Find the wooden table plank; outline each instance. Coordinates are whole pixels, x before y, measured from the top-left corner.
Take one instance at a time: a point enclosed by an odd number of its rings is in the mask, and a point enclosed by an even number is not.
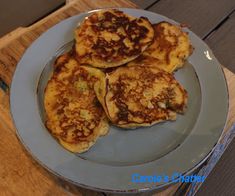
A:
[[[222,64],[226,65],[226,67],[235,73],[235,25],[235,11],[222,26],[215,31],[205,40],[213,51],[215,55]]]
[[[215,195],[234,195],[235,193],[235,163],[234,165],[235,159],[234,153],[235,145],[235,139],[233,139],[233,140],[228,147],[217,164],[201,187],[196,195],[196,196]]]
[[[0,15],[0,22],[1,26],[0,31],[0,37],[9,32],[15,29],[20,26],[28,26],[50,13],[60,6],[62,6],[65,2],[65,0],[40,0],[36,1],[24,0],[18,1],[12,0],[8,0],[6,1],[0,1],[0,6],[1,10]]]
[[[139,8],[145,9],[154,4],[155,3],[156,3],[160,0],[131,0],[132,2],[136,4]]]
[[[231,72],[226,68],[225,67],[224,71],[226,78],[228,87],[229,95],[229,110],[227,122],[226,127],[227,129],[231,127],[231,126],[235,124],[235,74]]]
[[[203,38],[217,26],[235,7],[235,0],[216,0],[218,1],[210,0],[196,0],[192,1],[186,0],[162,0],[150,7],[149,10],[166,16],[175,20],[179,22],[187,24],[191,26],[191,30],[201,37]]]

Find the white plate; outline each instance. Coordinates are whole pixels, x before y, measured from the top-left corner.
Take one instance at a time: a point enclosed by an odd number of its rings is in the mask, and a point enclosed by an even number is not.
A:
[[[115,127],[111,127],[110,132],[107,136],[100,138],[94,146],[87,152],[80,155],[71,153],[62,148],[46,129],[43,122],[43,108],[41,104],[45,85],[47,81],[51,66],[51,59],[58,53],[58,49],[65,45],[59,52],[60,54],[67,45],[74,38],[73,33],[78,23],[82,21],[90,12],[74,16],[63,21],[51,28],[39,37],[27,50],[18,64],[12,82],[10,99],[11,105],[11,110],[19,138],[25,147],[39,163],[55,174],[75,184],[100,191],[121,192],[138,192],[162,187],[172,182],[148,183],[132,183],[132,176],[135,172],[141,175],[164,175],[171,176],[176,172],[186,175],[190,173],[201,164],[212,151],[224,128],[228,111],[228,93],[225,78],[219,63],[208,47],[202,40],[189,30],[185,29],[189,34],[192,44],[195,49],[187,64],[174,74],[188,92],[189,96],[188,108],[185,115],[178,115],[176,122],[167,122],[158,124],[151,127],[125,131]],[[161,15],[143,10],[122,8],[124,12],[137,17],[145,16],[153,23],[164,21],[175,22]],[[42,78],[39,85],[37,84],[42,73]]]

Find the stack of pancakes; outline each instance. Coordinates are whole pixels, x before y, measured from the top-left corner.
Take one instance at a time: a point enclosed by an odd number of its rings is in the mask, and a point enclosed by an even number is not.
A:
[[[187,103],[187,92],[182,86],[174,77],[173,72],[177,69],[183,67],[184,63],[193,51],[187,33],[182,31],[181,27],[166,22],[162,22],[157,24],[151,24],[147,18],[143,17],[137,18],[128,15],[116,9],[110,9],[95,12],[85,19],[82,23],[75,31],[75,45],[71,52],[59,56],[54,65],[54,72],[46,87],[45,92],[44,103],[46,114],[46,126],[53,136],[68,150],[79,153],[87,151],[96,141],[99,137],[108,134],[109,122],[117,126],[125,128],[134,128],[144,126],[150,126],[156,123],[168,120],[175,120],[177,113],[184,113]]]

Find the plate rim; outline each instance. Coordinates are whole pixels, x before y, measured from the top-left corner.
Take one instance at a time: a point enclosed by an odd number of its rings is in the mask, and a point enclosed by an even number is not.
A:
[[[175,183],[170,181],[161,185],[154,184],[154,186],[150,186],[145,188],[136,189],[120,190],[116,190],[106,189],[95,187],[76,182],[61,175],[47,166],[40,160],[34,154],[24,141],[20,134],[20,133],[16,125],[12,107],[12,97],[13,91],[11,87],[10,89],[10,111],[16,130],[16,134],[19,140],[20,140],[24,147],[31,156],[42,166],[53,174],[72,183],[81,187],[86,188],[93,190],[100,191],[115,193],[119,192],[121,193],[125,193],[129,192],[134,193],[148,191],[158,189],[160,189],[173,183]],[[220,63],[219,62],[213,54],[212,50],[209,47],[203,40],[190,30],[188,30],[197,36],[203,43],[218,62],[220,64],[220,68],[222,72],[223,78],[225,79],[226,89],[227,103],[228,103],[227,107],[226,120],[223,125],[223,130],[222,128],[221,133],[218,139],[211,150],[209,151],[207,155],[190,169],[183,174],[184,176],[189,174],[201,166],[213,152],[217,143],[221,140],[225,128],[228,120],[228,111],[230,103],[229,102],[229,93],[227,79],[223,70]],[[61,21],[55,25],[51,27],[44,32],[35,40],[30,44],[33,45],[35,41],[39,39],[42,35],[46,33],[52,28],[59,24],[68,20],[73,17],[89,14],[100,10],[111,9],[116,8],[114,9],[119,9],[124,11],[128,10],[141,11],[139,10],[141,9],[129,8],[123,8],[109,7],[111,8],[106,8],[96,9],[86,12],[81,13],[77,15],[75,15]],[[163,17],[171,21],[177,22],[167,17],[157,13],[151,12],[152,13]],[[30,47],[28,47],[17,64],[18,65],[25,54]],[[11,86],[12,87],[15,77],[15,72],[12,78]],[[142,13],[151,11],[141,10],[142,11],[144,11]],[[17,66],[15,71],[17,71],[18,66]]]

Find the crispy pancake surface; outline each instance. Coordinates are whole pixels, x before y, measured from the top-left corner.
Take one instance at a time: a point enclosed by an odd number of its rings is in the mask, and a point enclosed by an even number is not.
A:
[[[170,73],[177,69],[182,67],[185,61],[191,54],[193,50],[192,46],[191,46],[189,38],[186,32],[183,31],[181,27],[167,22],[162,22],[153,25],[154,31],[155,31],[155,35],[153,43],[144,51],[142,55],[132,62],[129,63],[129,66],[133,66],[137,65],[157,67],[166,71]]]
[[[44,97],[44,104],[46,115],[46,126],[53,136],[69,151],[81,153],[87,151],[95,142],[100,136],[107,134],[108,130],[108,122],[104,111],[96,97],[94,89],[94,84],[100,80],[98,79],[105,76],[101,71],[94,68],[79,65],[76,60],[72,59],[68,54],[66,54],[59,57],[56,62],[54,72],[46,87]]]
[[[134,59],[140,55],[152,42],[154,37],[154,31],[150,22],[145,17],[135,18],[126,14],[121,11],[114,9],[107,10],[103,10],[96,12],[92,14],[84,20],[82,24],[76,29],[75,34],[76,45],[75,47],[77,60],[81,63],[89,64],[95,67],[104,68],[115,67],[126,63]]]
[[[98,98],[105,110],[107,115],[112,123],[123,128],[128,128],[142,126],[149,126],[159,122],[176,119],[176,113],[183,113],[187,103],[187,92],[175,79],[173,75],[155,67],[146,67],[138,66],[134,67],[120,67],[110,73],[106,74],[106,79],[94,87]]]

